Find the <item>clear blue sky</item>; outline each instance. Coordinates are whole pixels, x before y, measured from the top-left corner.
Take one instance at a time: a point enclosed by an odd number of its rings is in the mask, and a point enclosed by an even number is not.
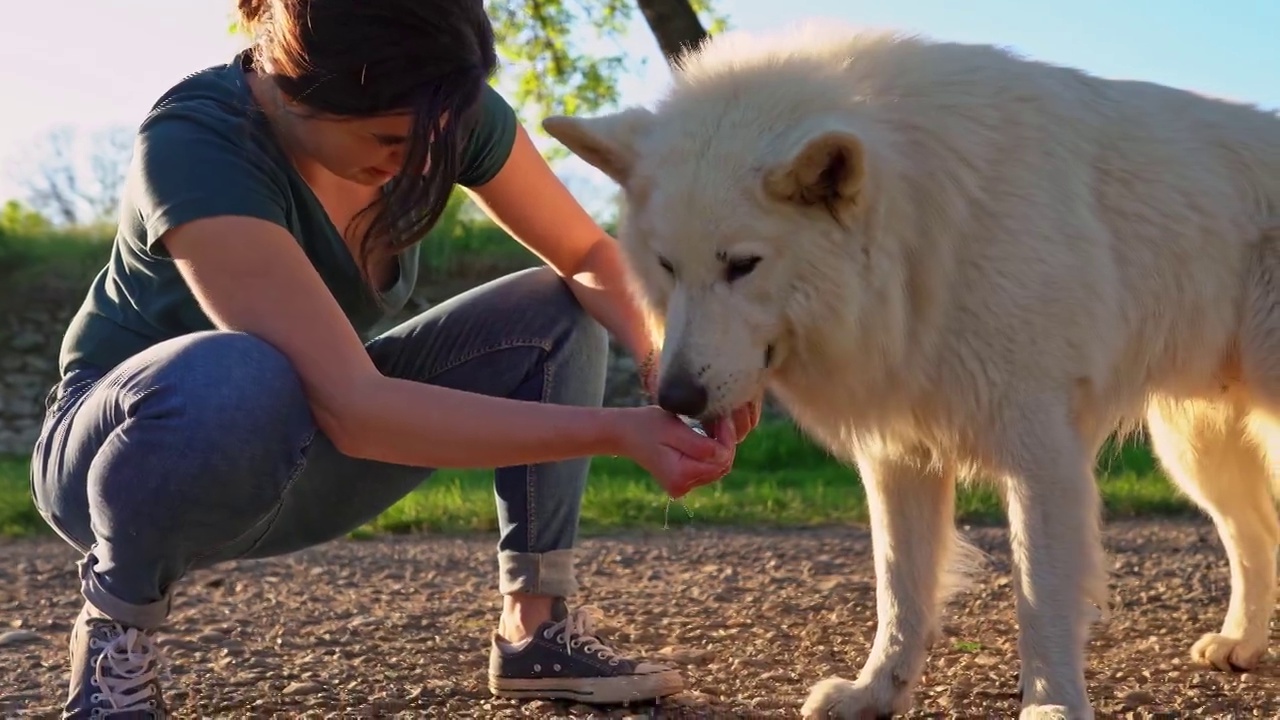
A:
[[[942,39],[1007,45],[1040,59],[1074,66],[1106,76],[1150,80],[1280,109],[1280,0],[1221,0],[1212,4],[1178,0],[970,0],[810,0],[803,2],[756,0],[713,0],[735,28],[761,30],[815,16],[874,26],[902,27]],[[20,193],[11,177],[41,134],[53,125],[69,124],[90,130],[115,123],[136,123],[157,95],[189,72],[229,58],[240,41],[226,32],[233,0],[43,0],[6,9],[0,34],[0,200]],[[624,102],[645,103],[660,90],[666,74],[654,42],[637,11],[635,24],[624,45],[635,59],[647,59],[647,66],[622,81]],[[571,160],[561,172],[588,203],[612,189],[595,170]]]

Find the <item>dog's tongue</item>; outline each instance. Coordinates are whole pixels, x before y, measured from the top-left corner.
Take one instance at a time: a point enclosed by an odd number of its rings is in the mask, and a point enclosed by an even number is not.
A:
[[[736,435],[731,416],[721,416],[713,419],[705,426],[710,437],[718,440],[722,438],[732,438]]]

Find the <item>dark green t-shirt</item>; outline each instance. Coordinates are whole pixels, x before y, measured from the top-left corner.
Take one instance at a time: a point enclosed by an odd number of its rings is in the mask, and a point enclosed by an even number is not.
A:
[[[320,203],[281,150],[251,94],[245,77],[246,57],[242,52],[231,61],[190,75],[164,94],[140,126],[120,208],[119,226],[108,264],[95,278],[80,309],[70,323],[61,348],[60,367],[64,374],[83,362],[105,370],[160,341],[213,327],[158,239],[171,228],[199,218],[221,215],[243,215],[270,221],[287,229],[297,240],[357,331],[362,334],[406,305],[417,279],[420,246],[416,244],[399,255],[398,281],[384,293],[375,292],[363,282],[353,257]],[[482,117],[468,143],[458,185],[478,186],[492,179],[506,161],[516,136],[516,117],[510,105],[492,88],[485,88]]]

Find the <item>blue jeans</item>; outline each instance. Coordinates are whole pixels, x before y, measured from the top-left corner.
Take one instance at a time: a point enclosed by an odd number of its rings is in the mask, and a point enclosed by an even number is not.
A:
[[[338,538],[376,517],[424,481],[433,470],[346,457],[316,427],[298,376],[286,357],[264,341],[244,333],[208,331],[164,341],[109,370],[76,368],[50,392],[45,423],[32,455],[32,494],[42,516],[61,536],[85,554],[80,569],[85,599],[119,621],[152,628],[167,618],[171,585],[189,571],[230,560],[282,555]],[[488,395],[551,403],[598,406],[603,402],[608,338],[555,273],[540,267],[498,279],[441,304],[367,343],[369,355],[384,374]],[[576,591],[572,553],[590,457],[561,462],[495,469],[495,491],[500,531],[498,546],[499,591],[566,596]]]

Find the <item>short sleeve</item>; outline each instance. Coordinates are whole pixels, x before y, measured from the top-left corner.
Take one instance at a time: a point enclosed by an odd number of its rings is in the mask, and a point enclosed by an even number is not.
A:
[[[458,183],[466,187],[481,186],[494,178],[506,163],[515,141],[518,123],[514,109],[495,89],[486,84],[480,100],[480,116],[464,151],[463,164]]]
[[[153,115],[140,127],[127,191],[145,229],[144,248],[155,256],[167,256],[163,244],[156,242],[169,230],[197,219],[229,215],[255,217],[287,227],[287,199],[277,170],[254,139],[247,119],[229,117],[214,110],[198,115],[189,108],[182,112]]]

